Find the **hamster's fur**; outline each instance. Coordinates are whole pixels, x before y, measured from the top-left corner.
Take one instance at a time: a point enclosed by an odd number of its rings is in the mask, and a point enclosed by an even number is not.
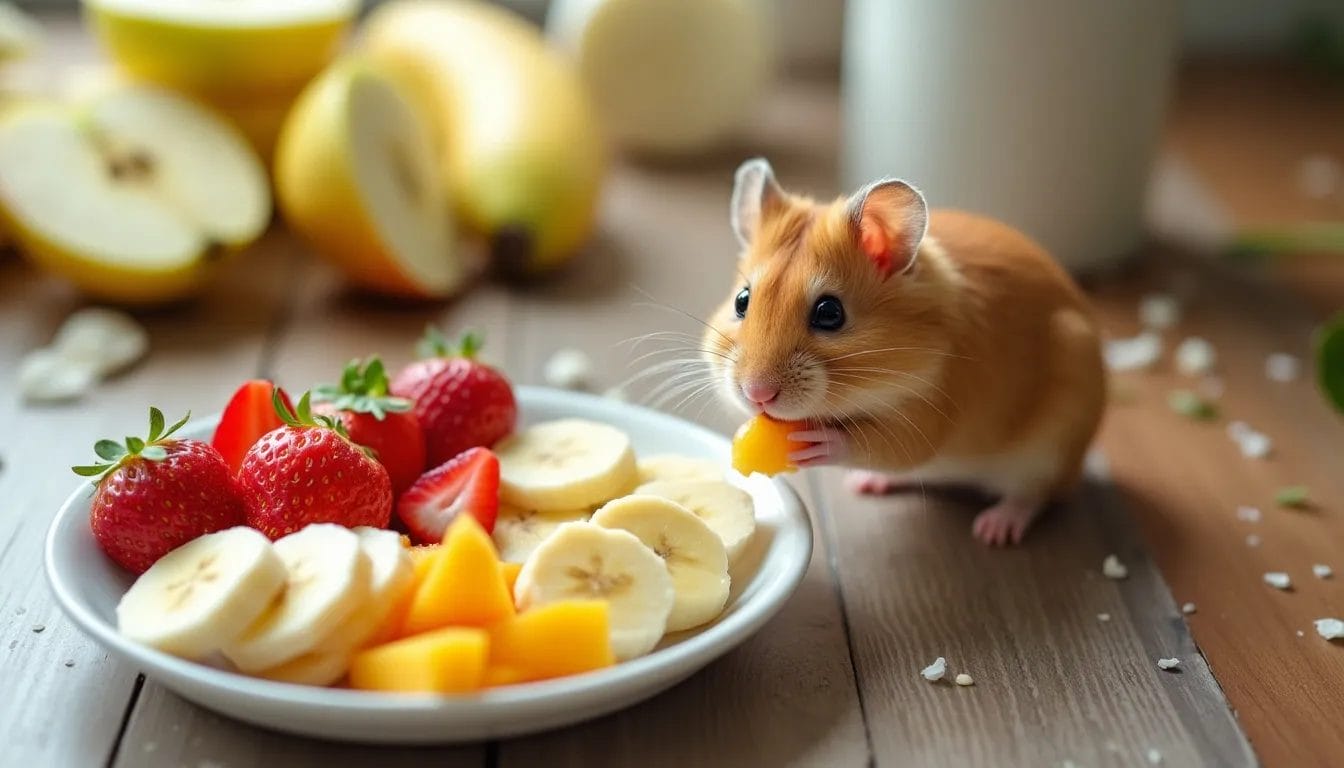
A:
[[[850,197],[824,204],[780,190],[767,161],[755,158],[738,169],[731,214],[742,247],[737,282],[705,332],[706,359],[721,377],[723,394],[748,412],[807,423],[793,436],[808,445],[792,456],[800,467],[835,464],[852,467],[851,485],[860,492],[879,493],[931,484],[973,485],[999,497],[972,525],[975,537],[992,545],[1018,542],[1044,505],[1074,484],[1105,407],[1105,378],[1097,327],[1087,300],[1069,276],[1031,239],[1000,222],[954,210],[928,210],[921,193],[899,179],[875,182]]]

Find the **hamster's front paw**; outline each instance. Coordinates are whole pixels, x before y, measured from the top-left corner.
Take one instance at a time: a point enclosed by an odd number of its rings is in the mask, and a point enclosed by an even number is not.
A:
[[[789,453],[789,461],[800,468],[843,464],[850,454],[850,439],[848,434],[842,430],[831,427],[824,427],[819,429],[807,430],[791,433],[787,438],[792,441],[806,443],[807,447]]]

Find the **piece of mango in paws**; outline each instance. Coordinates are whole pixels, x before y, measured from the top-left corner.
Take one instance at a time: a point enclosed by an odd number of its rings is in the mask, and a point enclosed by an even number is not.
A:
[[[805,443],[789,440],[787,435],[806,428],[801,422],[778,421],[763,414],[759,414],[740,427],[733,439],[732,452],[732,467],[743,475],[759,472],[768,476],[795,470],[795,466],[788,458],[790,453],[805,448]]]

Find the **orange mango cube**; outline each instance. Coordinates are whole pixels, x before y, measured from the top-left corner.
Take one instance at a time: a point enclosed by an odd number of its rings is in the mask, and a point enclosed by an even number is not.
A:
[[[803,422],[787,422],[775,420],[763,414],[758,414],[739,428],[732,441],[732,467],[745,476],[757,471],[770,477],[783,472],[791,472],[797,468],[787,459],[790,453],[805,448],[808,444],[787,439],[790,433],[807,429]]]
[[[402,634],[406,636],[450,626],[487,627],[510,617],[515,613],[512,597],[500,569],[500,563],[491,537],[471,515],[460,515],[448,529],[441,550],[425,557],[424,574],[415,591],[403,623]]]
[[[501,562],[500,567],[501,572],[510,595],[512,596],[515,584],[522,567],[523,563]]]
[[[363,690],[397,692],[464,693],[480,689],[483,683],[489,654],[488,634],[482,629],[453,627],[373,647],[357,653],[352,659],[348,676],[351,687]]]
[[[610,644],[608,606],[603,600],[574,600],[553,603],[527,611],[489,628],[490,652],[488,680],[495,681],[516,676],[511,682],[538,680],[560,677],[612,666],[615,660]]]

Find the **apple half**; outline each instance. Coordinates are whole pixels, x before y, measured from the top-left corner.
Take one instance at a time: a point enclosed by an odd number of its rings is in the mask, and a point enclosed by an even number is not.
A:
[[[336,63],[308,86],[286,118],[276,149],[275,182],[280,208],[287,222],[355,284],[380,294],[416,298],[443,298],[458,292],[468,274],[455,242],[455,228],[446,191],[437,176],[438,166],[427,118],[415,108],[397,80],[385,70],[358,58]]]
[[[0,217],[23,251],[40,266],[70,280],[90,296],[121,303],[157,303],[189,296],[203,287],[221,257],[252,242],[267,226],[271,213],[271,197],[264,168],[241,134],[205,108],[174,94],[142,85],[110,90],[77,107],[37,104],[21,106],[0,116]]]

